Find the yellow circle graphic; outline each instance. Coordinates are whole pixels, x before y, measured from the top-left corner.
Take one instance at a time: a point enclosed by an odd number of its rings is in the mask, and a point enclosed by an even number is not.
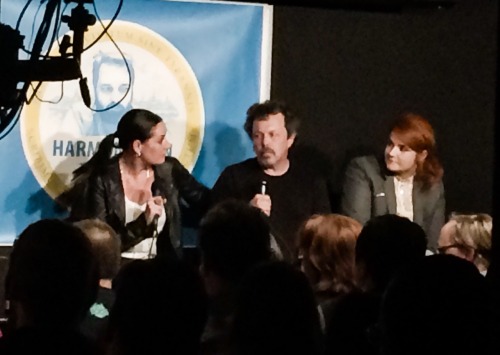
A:
[[[81,63],[82,76],[87,78],[91,99],[91,109],[84,105],[77,80],[62,82],[47,82],[40,85],[32,102],[23,109],[21,116],[21,135],[24,153],[36,179],[52,198],[59,196],[69,185],[73,170],[86,161],[97,149],[100,141],[107,134],[113,133],[120,116],[129,108],[145,108],[159,114],[167,125],[169,141],[173,144],[172,155],[178,158],[187,169],[192,170],[200,153],[205,122],[203,101],[198,81],[191,67],[180,51],[164,38],[150,29],[132,22],[115,21],[105,36],[82,54]],[[93,25],[85,34],[84,48],[94,41],[103,30],[101,24]],[[56,44],[49,54],[56,57],[60,50]],[[102,110],[119,103],[115,108],[108,111]]]

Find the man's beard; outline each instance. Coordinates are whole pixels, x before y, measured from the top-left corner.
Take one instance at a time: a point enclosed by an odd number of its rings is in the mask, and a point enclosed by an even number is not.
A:
[[[132,109],[132,107],[129,102],[125,107],[121,104],[116,105],[116,106],[101,112],[96,112],[95,116],[99,116],[102,119],[108,121],[113,121],[118,122],[123,115],[127,112]],[[97,110],[102,110],[106,108],[101,106],[102,105],[97,105]],[[107,107],[110,107],[116,104],[114,103],[110,103],[112,104],[107,105]]]
[[[275,154],[273,150],[269,149],[266,149],[266,150],[260,153],[257,157],[258,161],[262,168],[267,169],[272,167],[273,166],[272,162],[274,159]],[[265,158],[264,155],[266,153],[270,153],[271,155],[272,156],[267,155]]]
[[[132,109],[132,105],[123,106],[120,104],[112,108],[105,111],[100,112],[96,112],[93,116],[93,123],[89,133],[92,135],[106,135],[115,132],[118,123],[122,116],[127,112]],[[112,106],[113,104],[108,105]]]

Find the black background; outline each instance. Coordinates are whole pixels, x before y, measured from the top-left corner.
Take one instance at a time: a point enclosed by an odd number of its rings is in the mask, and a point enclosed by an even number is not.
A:
[[[436,132],[439,153],[445,170],[444,180],[448,213],[454,211],[492,213],[497,32],[497,1],[488,0],[458,1],[451,7],[439,9],[432,1],[418,1],[409,6],[385,6],[405,1],[366,1],[379,6],[359,6],[341,10],[331,1],[328,6],[274,6],[272,77],[271,98],[285,100],[303,120],[294,154],[314,162],[327,171],[331,179],[333,198],[339,192],[343,168],[347,160],[354,155],[372,151],[382,152],[387,136],[387,124],[402,110],[412,110],[422,114],[430,120]]]

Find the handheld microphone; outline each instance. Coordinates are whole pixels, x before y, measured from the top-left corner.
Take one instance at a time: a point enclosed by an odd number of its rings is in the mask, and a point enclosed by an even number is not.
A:
[[[152,258],[152,250],[155,239],[157,237],[158,233],[158,225],[159,215],[157,214],[155,214],[152,221],[153,227],[153,234],[151,243],[149,248],[148,255],[148,259]]]
[[[166,199],[160,196],[161,200],[161,202],[160,202],[158,197],[155,197],[154,199],[154,203],[158,206],[159,206],[166,203]],[[156,230],[158,226],[158,221],[160,217],[160,215],[159,214],[155,214],[153,217],[153,218],[152,222]]]
[[[153,225],[155,229],[156,231],[158,226],[159,215],[157,214],[155,214],[152,221]]]
[[[262,181],[261,186],[261,194],[264,195],[266,194],[266,189],[267,183],[266,181]]]

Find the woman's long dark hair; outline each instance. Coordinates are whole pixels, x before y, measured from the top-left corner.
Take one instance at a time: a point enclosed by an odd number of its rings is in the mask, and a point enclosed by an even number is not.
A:
[[[162,121],[162,118],[150,111],[143,109],[132,109],[123,115],[118,124],[116,132],[107,135],[100,143],[97,151],[87,162],[83,164],[74,171],[70,188],[58,197],[58,202],[65,206],[70,206],[75,200],[84,196],[87,186],[87,181],[93,173],[106,166],[106,164],[111,159],[114,148],[119,148],[124,151],[129,150],[136,139],[142,142],[150,138],[152,128]]]

